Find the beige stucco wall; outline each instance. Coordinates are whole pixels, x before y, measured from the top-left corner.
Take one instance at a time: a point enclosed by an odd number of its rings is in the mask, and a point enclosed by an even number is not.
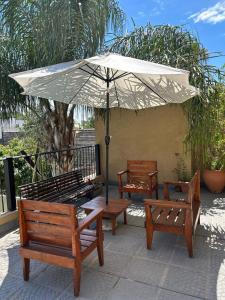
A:
[[[184,151],[183,141],[186,133],[187,125],[185,117],[181,106],[177,104],[176,104],[138,111],[138,114],[131,110],[119,109],[111,109],[110,118],[110,134],[112,137],[110,145],[109,177],[111,182],[118,180],[116,175],[119,170],[126,169],[126,162],[128,159],[132,160],[157,160],[159,173],[159,182],[168,179],[177,179],[174,170],[177,163],[177,159],[174,153],[179,153],[183,155]],[[102,173],[104,176],[105,160],[105,150],[104,143],[105,127],[102,118],[98,117],[96,120],[96,142],[100,144],[101,150],[101,165]],[[186,156],[185,159],[188,170],[191,170],[191,158]]]

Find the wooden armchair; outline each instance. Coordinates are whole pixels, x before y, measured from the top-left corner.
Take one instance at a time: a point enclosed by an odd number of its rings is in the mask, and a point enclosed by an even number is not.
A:
[[[99,263],[102,266],[104,262],[103,255],[102,209],[96,209],[83,220],[79,224],[76,217],[76,207],[66,204],[50,203],[41,201],[29,200],[21,200],[18,202],[19,210],[20,238],[21,243],[20,252],[23,259],[23,276],[25,281],[29,280],[30,259],[35,259],[47,263],[53,264],[64,267],[74,269],[74,274],[73,278],[74,282],[74,295],[78,297],[80,290],[81,268],[82,261],[96,248],[98,253]],[[96,230],[92,230],[88,229],[89,225],[96,220]]]
[[[123,192],[127,192],[130,198],[130,193],[140,193],[148,195],[151,198],[154,190],[156,194],[156,199],[158,199],[158,178],[157,161],[143,161],[139,160],[137,161],[127,160],[127,170],[118,172],[118,187],[120,198],[123,198]],[[122,177],[123,174],[127,174],[127,182],[123,184]]]
[[[182,182],[171,182],[167,181],[164,185],[164,200],[145,200],[146,220],[146,228],[147,248],[151,249],[154,231],[160,231],[172,233],[180,235],[184,235],[186,242],[189,255],[191,258],[193,255],[193,237],[197,224],[200,224],[200,173],[201,172],[197,171],[189,183],[185,183],[188,185],[188,191],[187,196],[185,200],[169,200],[169,191],[168,187],[170,184],[174,185],[178,185],[185,184]]]

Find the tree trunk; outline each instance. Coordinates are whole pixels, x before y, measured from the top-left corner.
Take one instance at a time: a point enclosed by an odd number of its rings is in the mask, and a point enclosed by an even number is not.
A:
[[[44,125],[47,134],[48,144],[48,151],[57,151],[61,150],[68,149],[67,151],[63,151],[55,154],[54,157],[58,163],[58,172],[61,173],[67,172],[72,169],[73,157],[73,151],[68,150],[74,146],[74,112],[75,106],[70,106],[66,104],[58,102],[54,102],[54,109],[52,109],[48,106],[47,108],[46,117]]]

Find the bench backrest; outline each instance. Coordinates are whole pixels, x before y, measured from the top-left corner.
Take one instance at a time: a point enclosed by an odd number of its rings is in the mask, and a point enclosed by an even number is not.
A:
[[[38,200],[54,200],[55,197],[58,192],[60,192],[70,189],[68,188],[72,188],[74,189],[79,186],[80,187],[84,186],[86,184],[83,179],[81,172],[81,171],[77,170],[69,172],[48,179],[28,184],[20,186],[21,196],[22,198]]]
[[[63,247],[71,249],[75,249],[74,245],[72,246],[73,243],[75,243],[75,233],[78,223],[76,217],[76,209],[74,206],[66,204],[50,203],[41,201],[27,200],[18,200],[19,214],[20,232],[21,246],[29,246],[29,243],[32,242],[41,243],[47,245],[54,245],[59,247]]]
[[[188,191],[186,201],[188,203],[193,204],[194,200],[196,202],[200,202],[200,170],[196,171],[190,182],[188,184]]]
[[[84,186],[86,184],[83,179],[81,172],[82,171],[76,170],[74,171],[73,171],[54,177],[54,180],[59,191],[62,191],[67,190],[72,187],[74,189]]]
[[[127,180],[129,183],[142,182],[149,182],[149,178],[148,174],[152,172],[157,171],[157,161],[153,161],[135,160],[128,160],[127,163],[127,168],[128,172],[127,176]]]

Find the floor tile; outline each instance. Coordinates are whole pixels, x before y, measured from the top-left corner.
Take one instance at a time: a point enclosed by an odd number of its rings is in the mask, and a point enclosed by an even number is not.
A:
[[[122,254],[122,253],[113,252],[111,251],[105,250],[104,253],[104,266],[100,267],[97,260],[95,260],[91,267],[101,272],[107,273],[118,276],[122,276],[124,272],[124,270],[128,265],[132,259],[132,256]]]
[[[163,289],[160,289],[159,295],[157,299],[158,300],[198,300],[203,298],[201,298],[195,297],[179,293]]]
[[[9,275],[4,276],[0,275],[0,300],[7,300],[12,298],[13,294],[17,291],[24,285],[24,281],[20,278],[15,277],[8,274]]]
[[[218,274],[210,274],[208,278],[207,287],[206,298],[212,300],[216,299],[217,300],[224,300],[225,298],[225,274],[220,272],[216,273]]]
[[[167,246],[164,244],[153,245],[152,249],[151,250],[147,249],[146,245],[146,241],[145,243],[141,245],[135,255],[135,257],[153,260],[157,262],[160,262],[169,263],[175,250],[175,246],[171,245],[172,246]]]
[[[72,282],[73,278],[73,273],[71,269],[64,268],[56,266],[48,266],[48,267],[44,272],[40,272],[40,273],[35,279],[34,277],[33,283],[39,285],[50,287],[61,291],[65,290]]]
[[[81,282],[80,297],[87,299],[91,299],[95,300],[102,299],[106,299],[106,297],[110,291],[115,285],[116,283],[119,279],[118,277],[102,273],[92,269],[87,268],[83,273],[81,278]],[[71,285],[65,290],[65,294],[69,295],[73,295],[73,284],[69,284]],[[63,293],[61,297],[63,297]]]
[[[129,280],[124,279],[120,279],[118,283],[116,285],[110,292],[107,298],[105,299],[110,300],[140,300],[138,299],[145,300],[153,300],[157,299],[158,292],[159,292],[158,288],[152,286],[137,282]]]
[[[191,270],[185,269],[181,267],[170,266],[165,280],[163,284],[163,287],[167,289],[192,296],[199,297],[205,299],[207,290],[208,279],[207,277],[209,276],[208,272],[199,272]]]
[[[163,283],[168,270],[168,265],[148,260],[149,259],[143,259],[134,257],[130,262],[129,264],[125,269],[123,273],[124,277],[134,280],[158,286],[161,286]]]
[[[45,287],[37,285],[38,284],[30,283],[28,281],[28,283],[19,289],[17,291],[12,297],[11,300],[41,300],[55,300],[58,295],[58,291],[55,290],[49,287]]]
[[[117,252],[121,254],[129,255],[134,256],[138,249],[139,249],[140,245],[142,245],[144,241],[141,239],[133,239],[135,238],[128,236],[130,235],[124,235],[123,237],[119,236],[113,236],[107,246],[106,249],[110,251]]]
[[[196,271],[209,272],[210,254],[209,250],[203,249],[194,249],[194,257],[190,258],[188,254],[187,249],[183,247],[176,247],[174,252],[173,253],[172,258],[170,262],[173,266],[174,265],[178,266],[184,269],[188,269],[194,272]]]

